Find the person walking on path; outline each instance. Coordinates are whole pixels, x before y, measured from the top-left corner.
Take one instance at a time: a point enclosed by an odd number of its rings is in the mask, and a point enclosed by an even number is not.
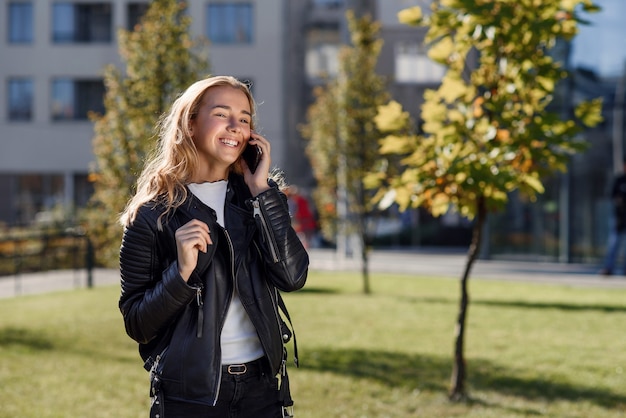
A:
[[[614,274],[618,255],[623,242],[626,237],[626,159],[624,162],[622,173],[616,176],[613,182],[611,190],[611,199],[613,207],[613,217],[607,245],[607,250],[604,262],[604,266],[600,273],[607,276]],[[622,273],[626,274],[626,259]]]
[[[292,336],[280,313],[286,311],[279,293],[302,289],[307,278],[309,261],[308,254],[291,226],[287,200],[276,180],[269,177],[271,142],[254,131],[255,103],[247,86],[230,76],[217,76],[196,81],[174,102],[169,113],[159,122],[159,140],[155,157],[148,162],[138,180],[137,189],[121,218],[124,230],[120,254],[121,290],[119,305],[128,335],[139,343],[139,352],[150,374],[152,403],[150,411],[152,417],[237,417],[276,418],[286,416],[286,408],[292,405],[286,370],[286,343]],[[253,168],[241,157],[245,147],[258,147],[259,165]]]

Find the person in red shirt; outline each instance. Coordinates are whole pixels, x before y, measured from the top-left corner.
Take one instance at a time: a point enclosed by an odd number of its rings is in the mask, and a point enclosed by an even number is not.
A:
[[[313,242],[316,232],[317,225],[315,217],[311,209],[308,201],[304,196],[299,193],[299,189],[294,185],[290,185],[286,191],[289,201],[289,206],[292,218],[292,223],[295,230],[303,244],[308,248]]]

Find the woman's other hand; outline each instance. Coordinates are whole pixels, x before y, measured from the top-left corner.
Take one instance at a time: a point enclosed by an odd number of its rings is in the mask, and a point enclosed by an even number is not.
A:
[[[175,237],[177,249],[178,268],[180,274],[185,281],[188,281],[193,271],[197,264],[198,258],[198,251],[207,252],[208,247],[212,242],[207,224],[197,219],[193,219],[175,231]]]

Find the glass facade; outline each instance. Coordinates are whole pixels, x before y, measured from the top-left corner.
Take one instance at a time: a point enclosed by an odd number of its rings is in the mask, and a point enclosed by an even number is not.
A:
[[[312,25],[307,31],[306,36],[305,70],[308,79],[311,80],[321,79],[325,77],[334,77],[337,75],[339,68],[338,56],[341,45],[341,39],[338,25],[317,23]]]
[[[546,190],[533,202],[517,193],[511,193],[506,207],[502,212],[490,213],[481,249],[481,258],[522,259],[556,262],[579,262],[599,265],[604,255],[612,218],[612,207],[609,194],[615,171],[621,169],[622,156],[626,153],[624,134],[626,126],[624,109],[626,76],[626,3],[622,0],[595,0],[603,9],[597,14],[582,14],[582,18],[589,21],[590,25],[580,25],[578,34],[571,43],[559,42],[551,52],[556,59],[563,62],[570,73],[570,77],[560,84],[554,95],[551,109],[569,118],[578,102],[600,97],[603,101],[603,123],[580,134],[588,145],[587,149],[571,158],[567,171],[542,180]],[[426,55],[413,42],[420,42],[419,37],[399,37],[392,43],[394,51],[385,56],[387,60],[393,59],[393,97],[407,108],[418,109],[424,89],[435,81],[422,66],[420,54]],[[467,247],[470,243],[472,223],[451,213],[435,219],[423,209],[413,211],[408,227],[412,229],[410,238],[399,236],[394,243],[402,245]],[[420,120],[417,112],[415,119]]]
[[[395,60],[395,81],[399,83],[437,83],[443,78],[446,68],[430,59],[427,54],[427,49],[421,44],[417,42],[398,42],[395,46],[394,56]]]
[[[28,121],[32,119],[33,115],[33,81],[29,78],[13,78],[8,80],[8,119],[12,121]]]
[[[103,102],[105,90],[103,80],[75,80],[67,78],[60,78],[52,80],[52,96],[51,115],[53,120],[88,120],[88,112],[104,113],[104,106]]]
[[[589,21],[590,25],[582,25],[578,35],[574,38],[571,59],[571,64],[575,67],[588,68],[601,77],[617,77],[624,74],[626,63],[626,2],[622,0],[593,0],[603,9],[598,13],[585,15],[585,19]]]
[[[250,44],[253,42],[254,26],[253,5],[249,3],[237,3],[215,2],[207,4],[207,18],[206,35],[211,42],[215,44],[233,45],[234,44]]]
[[[147,11],[150,5],[149,3],[129,3],[127,6],[128,13],[127,14],[127,30],[132,31],[137,23],[138,24],[141,18]]]
[[[69,209],[85,207],[93,191],[93,184],[88,181],[87,173],[64,174],[60,173],[38,173],[8,174],[0,173],[0,191],[9,204],[0,206],[0,222],[12,225],[29,225],[35,220],[47,218],[50,213],[60,208]]]
[[[582,99],[603,98],[603,122],[582,135],[588,144],[588,150],[572,157],[567,172],[545,180],[546,192],[535,202],[529,202],[512,193],[506,212],[492,216],[489,225],[487,242],[483,252],[483,257],[520,257],[550,261],[599,263],[604,256],[609,229],[612,219],[612,207],[609,195],[614,173],[621,168],[622,157],[626,148],[624,144],[624,108],[622,104],[625,96],[623,88],[626,60],[626,3],[622,0],[596,0],[603,10],[596,14],[585,14],[584,18],[590,21],[590,25],[581,25],[579,32],[571,44],[559,49],[571,75],[556,94],[554,104],[562,109],[564,114],[571,114],[576,103]]]
[[[59,2],[52,5],[52,39],[54,43],[88,43],[111,42],[112,38],[112,6],[108,3],[97,3],[89,4],[66,2]]]
[[[8,37],[9,43],[31,43],[33,40],[33,6],[31,2],[10,2],[8,9],[9,20],[8,31]]]

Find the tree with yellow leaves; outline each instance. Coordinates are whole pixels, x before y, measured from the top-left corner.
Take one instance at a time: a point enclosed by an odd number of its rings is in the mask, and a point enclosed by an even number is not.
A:
[[[137,177],[141,171],[147,155],[154,147],[156,122],[170,104],[186,87],[199,78],[208,75],[209,64],[202,41],[190,39],[189,33],[190,17],[186,15],[186,3],[175,0],[154,0],[140,22],[133,31],[119,30],[120,54],[126,66],[124,74],[112,65],[105,69],[105,114],[93,116],[95,133],[93,143],[96,160],[90,175],[95,189],[87,216],[88,220],[87,229],[95,245],[98,264],[113,265],[117,263],[122,230],[118,219],[132,193]]]
[[[570,157],[586,147],[580,133],[601,121],[601,100],[577,102],[573,116],[570,120],[550,107],[557,84],[567,75],[562,63],[550,55],[555,43],[570,41],[576,34],[581,12],[594,12],[600,9],[590,0],[433,0],[430,13],[425,13],[418,7],[402,10],[398,17],[402,23],[429,28],[425,39],[431,59],[447,67],[447,71],[438,89],[426,91],[421,109],[422,131],[419,135],[406,134],[407,115],[396,102],[381,107],[376,120],[378,128],[389,135],[382,140],[381,155],[395,158],[402,157],[403,171],[399,174],[390,174],[382,165],[367,176],[368,187],[378,189],[377,200],[391,197],[403,208],[423,206],[436,216],[455,210],[474,221],[472,239],[461,281],[461,296],[455,336],[454,361],[449,397],[453,400],[466,399],[464,345],[465,325],[469,300],[467,283],[473,263],[479,253],[483,228],[488,213],[502,209],[506,203],[510,192],[517,190],[532,199],[544,191],[542,179],[558,171],[565,171]]]
[[[383,42],[378,38],[379,24],[373,21],[370,15],[358,17],[350,10],[346,15],[350,32],[352,45],[343,47],[340,53],[340,69],[337,77],[315,91],[316,100],[307,111],[307,122],[302,128],[302,134],[308,141],[306,149],[318,184],[313,196],[318,210],[322,232],[327,239],[334,240],[338,234],[343,236],[352,235],[357,237],[362,264],[363,286],[364,293],[370,293],[368,257],[371,235],[367,223],[375,214],[376,210],[371,203],[373,192],[365,189],[363,181],[365,175],[378,158],[378,140],[382,137],[374,122],[378,107],[389,100],[382,77],[374,71]]]

